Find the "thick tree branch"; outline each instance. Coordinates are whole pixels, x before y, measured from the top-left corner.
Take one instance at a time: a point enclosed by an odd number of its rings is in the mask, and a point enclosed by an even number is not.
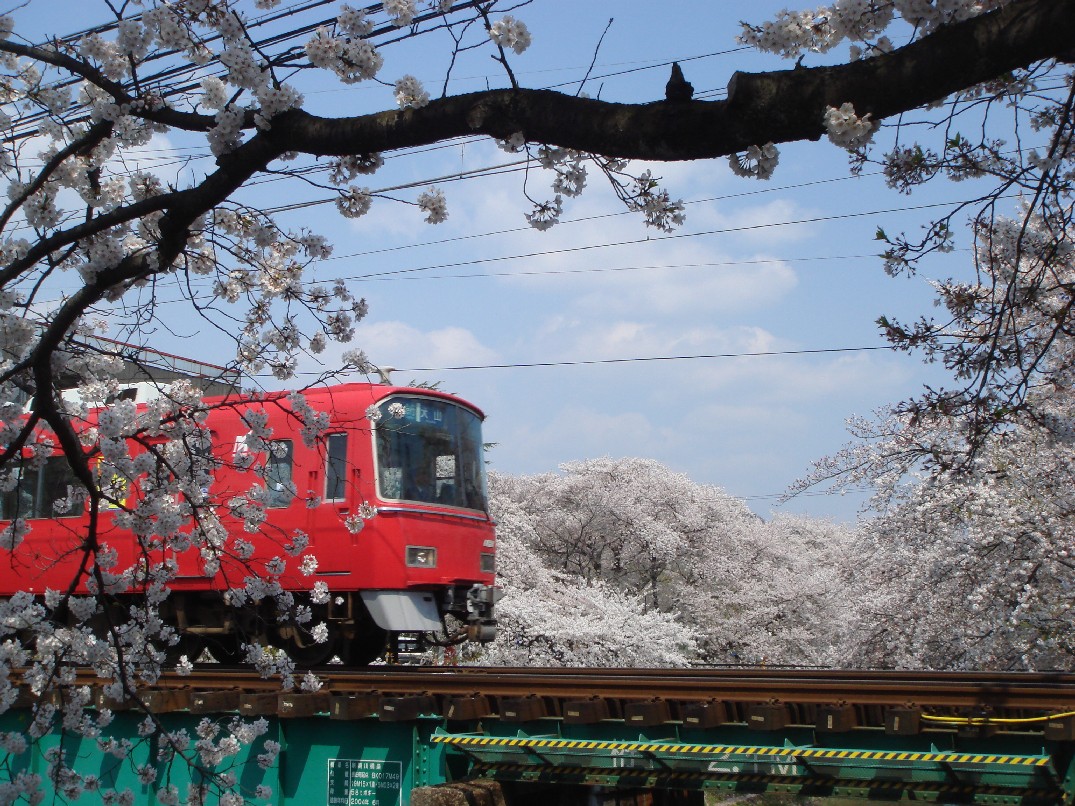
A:
[[[337,119],[319,118],[297,110],[275,118],[271,135],[286,150],[299,150],[321,156],[388,151],[431,144],[455,137],[483,134],[505,139],[520,131],[530,140],[608,156],[665,161],[710,158],[736,153],[759,143],[818,139],[824,132],[822,120],[826,108],[851,102],[859,115],[871,113],[875,121],[944,99],[954,93],[1042,60],[1063,57],[1075,39],[1075,3],[1070,0],[1018,0],[997,11],[940,30],[892,53],[833,67],[803,68],[759,74],[735,73],[730,83],[727,101],[635,104],[619,104],[539,90],[492,90],[436,100],[424,108]]]

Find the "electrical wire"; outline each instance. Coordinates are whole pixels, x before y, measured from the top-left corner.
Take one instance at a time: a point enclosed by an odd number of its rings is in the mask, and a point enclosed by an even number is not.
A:
[[[948,207],[967,202],[949,201],[903,207],[820,216],[776,222],[719,228],[689,233],[678,233],[667,235],[641,238],[518,254],[445,263],[347,276],[339,278],[345,280],[362,280],[416,273],[441,269],[500,262],[514,260],[570,254],[614,247],[633,246],[649,243],[657,244],[689,238],[754,231],[768,228],[812,224],[944,207]],[[1014,198],[1017,194],[1006,194],[995,198],[1002,199]]]
[[[920,719],[936,722],[949,724],[978,726],[992,724],[1024,724],[1039,723],[1064,718],[1075,717],[1075,710],[1038,717],[1014,718],[972,717],[955,717],[937,716],[925,714],[920,715]]]
[[[637,266],[624,266],[571,269],[533,270],[496,272],[477,272],[466,274],[452,274],[369,278],[373,282],[474,279],[479,278],[505,278],[563,276],[590,274],[656,271],[671,269],[700,268],[723,268],[739,266],[770,265],[777,265],[785,263],[877,259],[878,254],[859,254],[855,255],[839,255],[718,261],[714,262],[666,264]],[[957,251],[970,252],[970,248],[965,248]]]
[[[876,346],[802,349],[796,350],[743,352],[739,353],[722,353],[658,356],[543,362],[454,366],[444,367],[413,367],[396,369],[402,372],[441,372],[471,370],[506,369],[602,365],[613,364],[714,359],[769,357],[780,356],[793,356],[881,351],[893,352],[897,349],[892,345]]]

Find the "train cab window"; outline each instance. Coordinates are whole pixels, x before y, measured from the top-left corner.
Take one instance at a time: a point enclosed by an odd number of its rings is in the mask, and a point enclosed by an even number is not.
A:
[[[108,510],[117,509],[125,505],[131,490],[131,482],[122,474],[115,471],[108,466],[103,457],[99,457],[94,469],[94,474],[98,488],[105,498],[101,503],[102,508]]]
[[[273,508],[280,508],[289,506],[296,495],[296,489],[293,479],[293,440],[274,440],[270,442],[265,468],[265,479],[267,494],[267,506]]]
[[[382,416],[376,425],[376,450],[378,489],[382,498],[486,510],[486,495],[480,418],[471,411],[449,401],[427,398],[401,398],[388,398],[380,406]]]
[[[105,401],[106,406],[113,403],[124,400],[137,401],[138,395],[138,387],[127,387],[108,395]]]
[[[79,517],[82,513],[81,499],[77,504],[69,501],[69,487],[82,487],[63,455],[48,457],[42,466],[35,468],[21,463],[11,470],[17,481],[13,488],[0,494],[0,520],[11,520],[18,518],[50,518]]]
[[[347,439],[347,434],[329,434],[326,439],[326,473],[325,500],[341,500],[345,498]]]

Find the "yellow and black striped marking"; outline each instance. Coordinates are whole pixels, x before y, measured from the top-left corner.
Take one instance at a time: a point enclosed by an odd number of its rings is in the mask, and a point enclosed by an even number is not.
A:
[[[766,747],[739,745],[709,745],[666,742],[634,742],[514,737],[496,737],[440,734],[432,736],[432,742],[473,749],[496,750],[510,749],[544,751],[582,751],[596,753],[616,751],[704,757],[717,755],[728,758],[741,756],[753,760],[766,759],[828,761],[858,761],[988,765],[1031,767],[1047,767],[1052,759],[1048,756],[1014,755],[944,752],[922,752],[834,749],[806,747]]]

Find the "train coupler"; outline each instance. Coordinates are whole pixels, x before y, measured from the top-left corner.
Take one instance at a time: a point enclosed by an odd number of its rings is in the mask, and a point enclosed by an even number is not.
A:
[[[478,583],[472,586],[467,592],[467,619],[466,632],[468,640],[486,643],[494,640],[497,632],[497,622],[493,617],[495,604],[503,595],[502,589]]]
[[[478,622],[469,622],[466,626],[466,634],[467,640],[483,643],[487,643],[495,640],[497,632],[497,623],[494,619]]]

